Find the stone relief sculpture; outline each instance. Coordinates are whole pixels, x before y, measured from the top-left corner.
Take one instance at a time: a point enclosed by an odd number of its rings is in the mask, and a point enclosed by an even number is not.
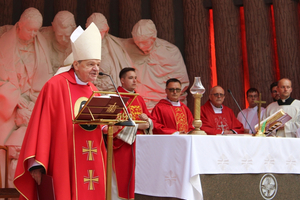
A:
[[[9,187],[13,187],[12,181],[19,153],[25,132],[37,97],[45,82],[56,72],[59,67],[64,65],[64,60],[71,52],[70,41],[69,37],[76,27],[73,14],[67,11],[62,11],[58,12],[53,21],[52,26],[41,28],[42,24],[42,16],[38,10],[34,8],[28,8],[22,14],[19,21],[14,25],[7,25],[0,27],[0,131],[0,145],[6,145],[10,146]],[[121,69],[125,67],[135,67],[138,78],[138,85],[137,90],[145,100],[148,108],[151,110],[160,99],[165,98],[165,82],[170,78],[178,78],[182,83],[183,92],[187,89],[189,83],[185,65],[180,52],[177,47],[164,40],[157,38],[157,32],[154,23],[150,20],[140,20],[134,27],[132,33],[133,38],[127,39],[118,38],[108,33],[109,27],[106,18],[100,13],[94,13],[87,19],[86,26],[93,22],[97,25],[102,37],[102,54],[101,71],[111,75],[117,86],[121,85],[118,75]],[[109,77],[103,76],[98,78],[95,84],[100,90],[115,90]],[[0,152],[0,163],[4,162],[4,153]],[[1,164],[2,180],[4,179],[4,166]],[[183,101],[187,95],[182,95]]]
[[[1,26],[0,29],[0,37],[6,32],[10,30],[13,26],[14,25],[3,25],[5,26]]]
[[[141,19],[133,28],[132,33],[133,38],[127,39],[123,39],[122,42],[132,61],[136,70],[138,81],[138,85],[137,90],[144,99],[149,110],[153,108],[160,99],[166,98],[165,89],[166,81],[171,78],[176,78],[180,80],[182,84],[182,90],[183,94],[180,99],[184,103],[187,95],[184,91],[189,87],[189,81],[187,71],[181,54],[178,48],[174,45],[164,40],[157,37],[157,31],[155,25],[152,20]]]
[[[41,14],[36,8],[27,8],[22,14],[19,21],[9,30],[2,35],[0,39],[0,119],[0,145],[7,145],[15,148],[9,151],[13,153],[9,155],[11,159],[9,173],[9,183],[12,188],[12,182],[14,170],[17,161],[19,149],[22,144],[23,139],[31,114],[33,108],[38,95],[46,81],[52,77],[52,67],[48,56],[49,52],[45,38],[40,34],[39,29],[41,28],[43,19]]]
[[[55,16],[51,26],[47,27],[42,27],[40,31],[42,34],[46,39],[48,43],[48,46],[50,50],[50,57],[51,63],[53,67],[53,73],[55,73],[59,67],[63,65],[64,59],[70,54],[72,50],[71,49],[70,36],[75,29],[76,27],[75,19],[73,14],[68,11],[59,11]]]
[[[102,54],[101,58],[100,71],[107,74],[111,75],[113,80],[117,86],[121,86],[120,80],[118,76],[120,71],[125,67],[132,67],[133,65],[130,58],[127,53],[125,49],[121,46],[120,38],[115,37],[108,33],[109,27],[106,19],[104,15],[100,13],[94,13],[87,19],[86,28],[92,22],[94,22],[98,28],[101,34],[102,38]],[[105,91],[116,91],[108,76],[99,76],[97,80],[94,83],[96,87],[100,90]]]

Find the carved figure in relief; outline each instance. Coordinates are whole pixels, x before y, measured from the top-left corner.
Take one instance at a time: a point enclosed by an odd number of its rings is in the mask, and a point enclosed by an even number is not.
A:
[[[66,58],[72,51],[71,49],[70,36],[75,29],[76,28],[76,24],[75,19],[73,14],[68,11],[59,11],[55,16],[51,26],[47,27],[42,27],[40,31],[46,39],[48,43],[48,46],[50,50],[50,57],[51,63],[53,67],[53,74],[57,71],[59,67],[63,65],[63,63]]]
[[[52,76],[52,69],[49,57],[48,58],[49,52],[45,38],[40,34],[39,29],[41,28],[43,19],[41,14],[36,8],[27,8],[22,14],[19,21],[10,29],[1,36],[0,41],[0,119],[0,145],[9,145],[18,147],[21,146],[28,122],[33,108],[38,95],[46,81]],[[19,156],[15,156],[10,163],[15,166],[12,162]]]
[[[116,86],[120,86],[121,84],[120,80],[118,76],[121,70],[126,67],[132,67],[132,62],[125,49],[121,45],[121,39],[114,36],[108,33],[109,31],[109,27],[106,19],[104,15],[100,13],[94,13],[87,19],[86,26],[87,28],[90,24],[90,23],[94,22],[98,28],[101,34],[102,40],[102,54],[101,58],[100,71],[107,74],[111,75],[112,78],[116,85]],[[99,90],[112,91],[116,91],[109,77],[107,76],[99,76],[94,83]]]
[[[164,99],[166,97],[165,90],[166,81],[171,78],[177,78],[182,84],[182,94],[178,100],[184,101],[187,94],[185,92],[189,85],[189,80],[185,64],[179,49],[174,45],[163,39],[157,38],[157,31],[155,25],[152,20],[142,19],[133,27],[132,34],[132,38],[122,40],[123,44],[131,59],[136,69],[138,80],[137,92],[143,97],[149,110],[151,110],[157,104],[160,99]]]

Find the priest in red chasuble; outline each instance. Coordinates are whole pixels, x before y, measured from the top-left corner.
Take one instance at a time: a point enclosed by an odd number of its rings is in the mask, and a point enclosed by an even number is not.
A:
[[[241,122],[238,121],[233,112],[231,109],[221,104],[224,102],[225,97],[225,93],[223,88],[219,86],[216,86],[211,89],[209,96],[209,100],[201,107],[201,117],[202,123],[201,130],[205,131],[208,135],[225,134],[233,134],[244,133],[244,128]]]
[[[82,106],[91,95],[93,91],[98,89],[90,82],[95,80],[99,72],[100,61],[101,57],[101,36],[97,27],[92,23],[84,32],[80,26],[72,33],[71,38],[74,61],[69,70],[53,77],[45,84],[36,102],[27,130],[22,147],[15,175],[14,183],[17,189],[20,193],[20,199],[26,199],[33,200],[38,199],[37,194],[37,185],[44,184],[44,174],[51,176],[53,180],[54,195],[57,200],[90,199],[105,199],[106,181],[106,150],[100,126],[94,125],[83,125],[73,124],[73,121]]]
[[[179,98],[181,94],[181,82],[175,78],[170,78],[166,83],[166,88],[165,90],[167,95],[166,99],[162,99],[156,105],[152,111],[152,116],[156,118],[156,125],[153,131],[154,134],[186,134],[190,131],[194,129],[193,124],[192,125],[194,119],[192,114],[189,109],[186,105],[179,101]]]
[[[113,166],[112,189],[112,199],[116,200],[119,199],[134,199],[135,179],[135,134],[152,134],[153,126],[155,122],[147,109],[146,105],[142,97],[138,96],[132,101],[131,101],[134,96],[128,95],[129,99],[127,103],[128,112],[130,113],[133,120],[143,120],[146,122],[136,124],[135,127],[123,127],[114,133],[113,146]],[[119,74],[120,80],[122,87],[118,87],[118,91],[124,93],[136,93],[135,89],[137,85],[137,76],[134,68],[127,67],[122,69]],[[128,136],[131,135],[130,141],[125,139],[124,135]]]

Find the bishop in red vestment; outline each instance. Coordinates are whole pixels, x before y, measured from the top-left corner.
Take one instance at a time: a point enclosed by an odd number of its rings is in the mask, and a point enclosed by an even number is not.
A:
[[[210,92],[209,99],[201,108],[201,117],[202,123],[201,130],[205,131],[208,135],[225,134],[244,133],[244,128],[241,122],[238,121],[233,112],[231,109],[223,105],[222,104],[225,98],[225,96],[223,88],[219,86],[216,86],[212,88]]]
[[[156,123],[155,127],[153,131],[154,134],[173,134],[177,132],[180,133],[187,133],[194,129],[193,124],[194,119],[189,109],[186,105],[179,101],[179,97],[181,93],[181,83],[178,79],[172,78],[167,81],[165,90],[168,97],[159,101],[156,105],[152,111],[152,116],[156,119]]]
[[[106,150],[100,126],[94,125],[81,125],[72,123],[75,117],[86,101],[97,88],[91,82],[98,77],[101,54],[101,36],[96,26],[92,24],[76,40],[73,45],[78,48],[73,49],[74,58],[73,67],[70,71],[60,74],[51,78],[44,86],[36,102],[26,133],[21,150],[15,175],[14,183],[17,189],[21,193],[20,199],[25,199],[34,200],[38,199],[37,194],[37,185],[43,181],[41,173],[45,173],[53,178],[54,195],[57,200],[105,199],[106,183]]]
[[[106,161],[106,151],[100,127],[98,126],[81,126],[72,122],[81,107],[96,88],[91,82],[86,85],[78,85],[75,79],[74,71],[73,69],[68,72],[55,76],[46,83],[40,94],[33,112],[23,143],[18,165],[16,171],[14,184],[21,195],[20,199],[37,199],[36,185],[29,172],[28,160],[33,157],[45,170],[47,174],[53,177],[55,195],[57,200],[80,199],[101,199],[105,199],[105,189],[106,177],[105,173]]]

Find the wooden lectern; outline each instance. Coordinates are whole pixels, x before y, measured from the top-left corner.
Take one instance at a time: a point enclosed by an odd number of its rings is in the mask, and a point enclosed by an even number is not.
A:
[[[75,124],[98,125],[108,125],[107,146],[107,162],[106,169],[107,173],[106,180],[106,200],[111,200],[111,190],[112,168],[113,144],[113,130],[112,126],[116,125],[121,126],[131,125],[131,123],[125,123],[129,121],[132,121],[130,116],[125,105],[129,98],[130,97],[121,97],[115,92],[98,91],[94,91],[90,97],[82,107],[73,122]],[[132,103],[138,94],[134,93],[118,93],[121,95],[130,95],[134,96],[128,105]],[[108,94],[106,95],[98,96],[100,94]],[[134,121],[138,123],[145,121]]]

